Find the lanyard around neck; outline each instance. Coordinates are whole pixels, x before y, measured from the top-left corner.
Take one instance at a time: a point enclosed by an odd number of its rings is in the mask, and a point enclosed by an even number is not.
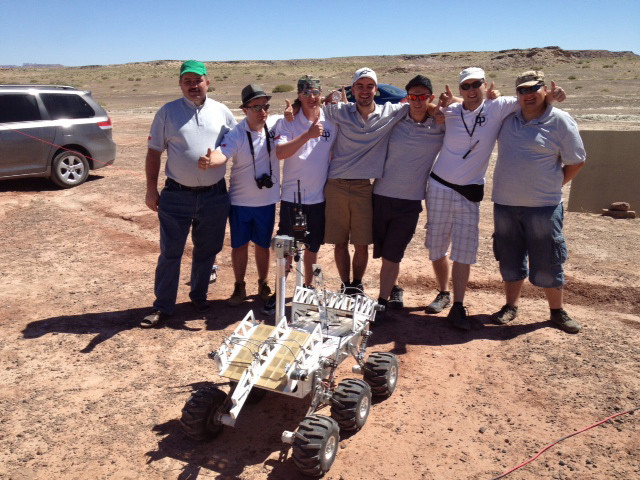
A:
[[[269,172],[270,178],[272,175],[272,170],[270,154],[271,154],[271,149],[269,139],[270,139],[268,129],[265,123],[264,129],[265,133],[266,145],[268,153]],[[253,162],[254,172],[254,177],[258,177],[257,176],[254,147],[253,148],[253,143],[250,131],[246,131],[249,143],[250,150]]]
[[[460,109],[461,118],[466,131],[470,137],[472,137],[478,124],[478,120],[482,113],[484,108],[484,104],[483,104],[479,113],[476,115],[472,130],[470,132],[469,130],[464,119],[463,110],[465,109],[463,108]]]

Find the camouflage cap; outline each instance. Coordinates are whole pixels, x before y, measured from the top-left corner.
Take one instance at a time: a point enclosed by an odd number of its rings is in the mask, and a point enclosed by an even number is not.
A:
[[[537,85],[544,85],[544,73],[541,71],[536,71],[533,70],[524,72],[519,76],[517,78],[515,84],[516,88],[523,87],[529,87]]]
[[[308,89],[320,89],[321,85],[320,80],[309,75],[305,75],[299,79],[297,84],[298,92],[304,91]]]

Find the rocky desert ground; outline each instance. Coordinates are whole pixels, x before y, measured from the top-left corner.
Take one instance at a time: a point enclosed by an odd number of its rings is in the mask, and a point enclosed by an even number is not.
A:
[[[144,205],[144,161],[148,129],[157,107],[179,95],[177,83],[178,59],[135,64],[51,69],[0,69],[0,83],[69,84],[90,90],[111,115],[118,151],[115,165],[95,171],[84,185],[68,190],[57,189],[45,179],[0,181],[0,407],[0,479],[298,479],[289,451],[281,449],[280,432],[295,429],[307,409],[306,402],[271,394],[261,402],[245,407],[236,426],[208,444],[187,440],[178,426],[181,409],[191,392],[204,384],[224,384],[207,355],[252,307],[263,320],[256,295],[255,270],[248,270],[250,301],[235,309],[225,306],[233,287],[228,238],[218,261],[220,277],[209,293],[214,306],[208,314],[195,313],[188,301],[189,246],[183,265],[177,312],[165,329],[145,330],[137,327],[153,301],[153,274],[158,253],[158,221]],[[546,303],[539,290],[526,286],[519,319],[506,327],[491,325],[487,316],[503,304],[502,285],[491,250],[492,204],[486,199],[482,205],[480,260],[473,268],[467,302],[475,326],[468,334],[450,329],[443,315],[427,315],[423,308],[435,295],[435,281],[423,246],[424,230],[419,227],[401,268],[400,281],[405,290],[405,308],[374,330],[369,351],[396,352],[400,363],[398,390],[388,399],[373,404],[367,424],[355,435],[342,435],[337,460],[325,478],[336,480],[383,479],[492,479],[528,460],[549,445],[577,431],[586,430],[552,446],[534,460],[505,477],[518,480],[559,479],[629,480],[640,476],[640,224],[638,220],[619,220],[588,213],[566,213],[565,226],[570,258],[567,264],[566,309],[585,326],[580,335],[567,335],[550,325]],[[366,65],[377,70],[380,81],[402,86],[418,72],[430,76],[437,91],[455,82],[458,70],[471,65],[482,66],[504,95],[512,93],[513,79],[523,70],[540,67],[569,93],[564,105],[583,129],[640,130],[640,57],[630,53],[564,50],[551,47],[523,50],[307,60],[208,63],[215,98],[226,103],[238,116],[239,91],[247,83],[258,83],[270,92],[278,85],[293,85],[300,75],[313,72],[327,88],[349,83],[353,70]],[[323,247],[319,256],[330,285],[338,283],[331,248]],[[371,260],[365,282],[366,292],[377,295],[379,262]],[[276,93],[271,103],[277,113],[292,93]],[[340,367],[339,378],[353,377],[348,360]]]

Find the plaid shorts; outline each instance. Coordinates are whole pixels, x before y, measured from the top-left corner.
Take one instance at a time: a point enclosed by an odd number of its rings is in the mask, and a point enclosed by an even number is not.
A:
[[[444,257],[451,246],[450,257],[452,261],[464,264],[476,264],[479,239],[479,222],[480,206],[479,202],[471,202],[455,191],[430,178],[428,185],[427,194],[427,231],[425,245],[429,250],[429,259],[434,261]]]

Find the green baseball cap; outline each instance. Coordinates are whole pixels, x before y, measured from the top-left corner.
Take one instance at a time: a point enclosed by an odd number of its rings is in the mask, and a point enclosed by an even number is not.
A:
[[[199,75],[207,75],[207,72],[205,64],[201,62],[193,60],[189,60],[182,63],[180,71],[180,76],[181,76],[187,73],[193,73]]]

